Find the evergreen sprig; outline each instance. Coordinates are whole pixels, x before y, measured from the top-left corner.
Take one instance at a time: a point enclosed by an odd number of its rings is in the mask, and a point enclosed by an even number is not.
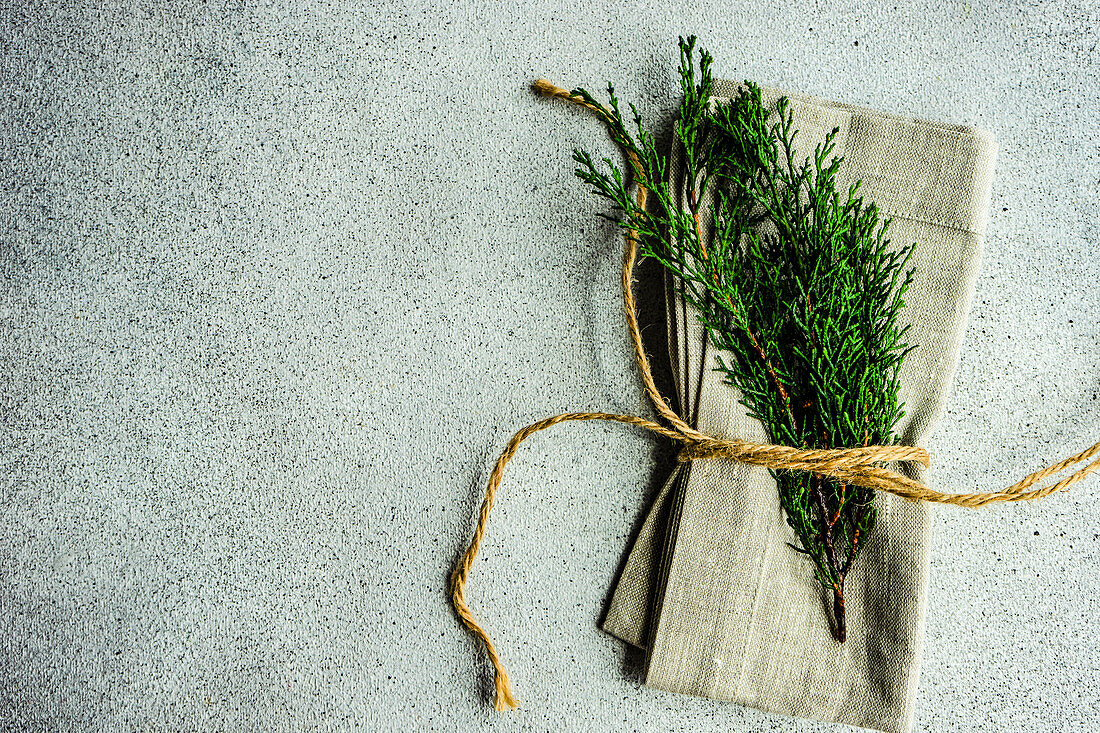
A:
[[[633,233],[644,256],[654,258],[675,275],[720,354],[719,368],[729,383],[740,390],[746,410],[763,424],[774,443],[810,448],[852,447],[896,442],[894,429],[904,412],[898,397],[898,369],[910,348],[898,320],[913,273],[907,268],[912,247],[892,248],[886,236],[889,224],[874,204],[861,200],[858,182],[841,195],[836,186],[842,158],[833,155],[837,130],[833,130],[808,158],[798,157],[793,115],[786,97],[768,110],[758,87],[748,81],[729,102],[714,100],[710,55],[701,50],[695,63],[695,37],[680,40],[682,101],[674,134],[683,168],[680,182],[670,183],[666,163],[632,104],[633,132],[627,129],[614,88],[609,84],[607,106],[582,89],[572,91],[605,117],[614,140],[624,149],[630,162],[625,170],[606,157],[600,166],[586,151],[574,151],[578,177],[613,205],[616,212],[602,215]],[[845,639],[844,579],[871,533],[876,519],[873,491],[801,471],[773,471],[786,517],[800,541],[819,581],[833,591],[837,638]],[[630,177],[649,191],[650,206],[641,209],[630,191]]]

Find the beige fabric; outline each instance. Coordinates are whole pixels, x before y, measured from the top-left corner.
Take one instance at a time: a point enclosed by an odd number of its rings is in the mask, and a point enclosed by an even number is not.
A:
[[[799,542],[784,520],[774,483],[766,470],[717,459],[690,463],[677,470],[659,494],[632,547],[603,625],[607,631],[632,644],[648,647],[645,683],[666,690],[729,700],[769,711],[899,733],[910,730],[919,668],[928,582],[930,507],[878,494],[879,518],[875,532],[847,579],[848,641],[842,645],[833,639],[828,600],[806,559],[786,544]],[[840,185],[863,179],[862,195],[894,219],[889,235],[895,243],[915,243],[915,278],[903,319],[913,325],[909,340],[920,347],[906,358],[901,380],[906,413],[898,428],[904,444],[920,445],[940,416],[956,364],[973,290],[988,209],[995,147],[989,134],[972,128],[902,118],[804,96],[789,95],[799,135],[795,142],[805,155],[837,126],[836,154],[844,156]],[[702,431],[722,437],[767,441],[762,425],[746,416],[737,392],[723,382],[700,324],[670,283],[668,300],[669,338],[677,390],[686,418]],[[721,81],[718,96],[730,96],[737,86]],[[765,100],[772,104],[780,93],[766,89]]]

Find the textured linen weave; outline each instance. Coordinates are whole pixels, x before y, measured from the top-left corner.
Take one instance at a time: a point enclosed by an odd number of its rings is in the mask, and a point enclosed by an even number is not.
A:
[[[671,691],[728,700],[766,711],[896,733],[907,733],[912,725],[928,587],[930,507],[878,492],[879,517],[873,536],[845,580],[849,640],[839,644],[832,635],[831,598],[815,580],[809,560],[788,545],[800,543],[784,519],[775,483],[767,471],[721,458],[682,464],[661,490],[632,546],[603,624],[606,631],[629,643],[647,648],[645,684]],[[914,244],[915,277],[901,321],[912,325],[907,340],[918,345],[901,368],[901,396],[907,410],[897,429],[902,444],[921,445],[941,415],[955,369],[973,292],[988,212],[995,145],[989,134],[974,128],[905,118],[806,96],[788,94],[798,133],[795,143],[801,156],[808,156],[832,128],[839,128],[834,154],[844,156],[837,189],[862,180],[861,194],[893,220],[888,235],[894,243]],[[737,390],[724,382],[701,325],[671,280],[667,285],[670,352],[678,395],[685,419],[707,434],[767,443],[764,427],[746,415]],[[716,97],[735,95],[736,83],[717,82]],[[773,104],[782,93],[764,89],[765,103]],[[922,469],[906,465],[900,469],[920,480]],[[674,183],[682,177],[678,159],[670,167]]]

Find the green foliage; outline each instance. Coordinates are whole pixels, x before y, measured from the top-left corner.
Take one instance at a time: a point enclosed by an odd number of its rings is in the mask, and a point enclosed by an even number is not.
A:
[[[666,165],[632,105],[634,134],[626,128],[613,87],[608,86],[610,105],[604,106],[583,89],[573,91],[607,118],[613,137],[632,161],[625,171],[607,158],[600,164],[584,151],[574,151],[578,177],[614,205],[615,213],[606,216],[635,234],[643,255],[654,258],[679,278],[684,297],[694,306],[720,356],[720,367],[728,382],[740,389],[746,409],[765,426],[773,442],[799,447],[851,447],[895,442],[894,428],[904,412],[898,398],[898,369],[909,349],[897,319],[913,274],[907,267],[912,248],[892,248],[886,235],[889,224],[873,204],[860,199],[858,183],[842,194],[837,191],[837,174],[843,159],[833,156],[835,129],[809,158],[800,158],[794,143],[797,136],[787,98],[768,110],[758,87],[748,81],[730,101],[719,103],[712,97],[711,57],[701,50],[696,68],[693,37],[680,42],[683,97],[675,133],[683,168],[681,181],[670,183]],[[839,636],[844,637],[843,580],[872,530],[876,514],[872,491],[802,472],[784,471],[776,475],[782,507],[821,583],[835,592]],[[630,193],[629,177],[647,188],[651,204],[643,211]]]

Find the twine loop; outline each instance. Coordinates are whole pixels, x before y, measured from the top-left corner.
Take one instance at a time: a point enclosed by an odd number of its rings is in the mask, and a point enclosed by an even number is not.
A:
[[[569,413],[551,416],[523,428],[512,437],[492,470],[471,543],[451,574],[452,603],[461,620],[483,644],[495,671],[495,706],[498,711],[519,707],[501,660],[488,635],[474,617],[466,601],[465,589],[470,570],[479,550],[505,466],[515,454],[520,444],[533,434],[565,421],[605,420],[629,424],[667,437],[684,444],[677,459],[681,462],[721,458],[771,469],[808,471],[846,483],[886,492],[908,500],[976,508],[990,504],[1038,499],[1062,490],[1100,469],[1100,443],[1030,475],[1006,489],[994,492],[955,494],[937,492],[885,465],[908,461],[929,467],[929,455],[923,448],[899,445],[825,449],[808,449],[717,438],[698,431],[677,415],[658,391],[641,338],[633,292],[633,270],[639,245],[633,233],[628,230],[625,236],[626,243],[621,282],[627,324],[643,385],[655,408],[668,425],[636,416],[597,412]],[[607,121],[600,109],[543,79],[533,85],[537,93],[570,101],[594,111]],[[1038,488],[1031,488],[1053,475],[1085,461],[1091,461],[1061,481]],[[644,186],[638,185],[638,208],[645,210],[647,193]],[[629,162],[638,170],[638,160],[628,153]]]

